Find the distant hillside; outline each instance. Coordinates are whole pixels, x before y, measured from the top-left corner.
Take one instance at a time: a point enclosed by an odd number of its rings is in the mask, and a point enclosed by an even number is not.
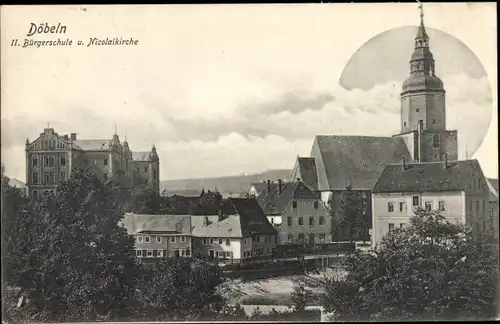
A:
[[[214,178],[207,178],[170,180],[162,181],[161,186],[162,190],[166,188],[167,192],[181,194],[184,192],[199,191],[203,188],[206,190],[212,190],[216,189],[222,193],[231,193],[238,194],[243,192],[247,192],[252,183],[268,180],[286,179],[290,174],[292,170],[271,170],[258,174],[235,176],[230,176]]]

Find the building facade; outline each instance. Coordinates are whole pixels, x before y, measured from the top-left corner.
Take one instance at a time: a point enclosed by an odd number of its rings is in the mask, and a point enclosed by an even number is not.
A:
[[[466,224],[471,228],[473,234],[482,234],[492,229],[488,211],[490,195],[490,190],[477,160],[464,160],[466,161],[435,162],[412,164],[399,164],[386,166],[372,192],[373,227],[372,234],[372,246],[377,245],[383,237],[393,228],[405,226],[415,214],[415,209],[420,208],[429,211],[437,211],[450,222],[456,224]]]
[[[27,138],[25,146],[26,156],[26,183],[28,194],[35,199],[40,196],[55,193],[58,183],[67,180],[73,168],[81,168],[90,170],[103,180],[113,177],[119,177],[123,185],[128,188],[132,188],[142,185],[147,185],[159,192],[159,159],[154,145],[150,152],[137,154],[131,152],[127,141],[121,142],[117,134],[110,139],[78,139],[75,133],[69,135],[60,135],[51,128],[46,128],[36,140],[30,142]]]
[[[137,258],[146,259],[189,257],[192,256],[191,216],[187,215],[151,215],[127,213],[121,223],[127,230],[128,234],[134,236],[135,240],[135,250]]]
[[[294,181],[286,182],[280,180],[276,183],[267,180],[266,189],[262,190],[257,200],[270,223],[273,224],[278,232],[278,244],[309,244],[309,245],[330,243],[332,239],[331,232],[331,219],[329,210],[319,196],[300,179]]]

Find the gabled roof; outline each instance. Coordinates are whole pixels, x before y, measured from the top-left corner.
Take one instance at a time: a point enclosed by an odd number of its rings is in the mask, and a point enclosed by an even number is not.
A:
[[[265,182],[255,182],[257,183],[252,183],[250,187],[251,188],[253,187],[257,192],[259,194],[266,190],[267,188],[267,183]]]
[[[309,187],[314,190],[318,190],[318,178],[316,166],[316,162],[314,157],[298,157],[297,162],[298,174],[300,174],[300,179]]]
[[[293,181],[291,182],[284,182],[281,193],[279,191],[279,185],[273,185],[270,191],[265,191],[259,196],[257,200],[263,211],[267,215],[280,214],[287,205],[294,199],[320,199],[303,181]]]
[[[404,171],[402,164],[397,164],[387,165],[384,169],[372,192],[376,193],[399,192],[428,192],[451,191],[465,191],[473,176],[484,176],[477,160],[465,160],[463,161],[448,161],[445,168],[446,162],[435,162],[425,163],[407,164]]]
[[[375,184],[381,172],[387,164],[395,163],[399,163],[403,157],[407,161],[411,161],[411,156],[403,139],[398,137],[341,136],[316,136],[311,152],[311,157],[315,157],[318,177],[318,190],[344,190],[347,185],[351,185],[353,189],[362,190],[371,190]]]
[[[195,224],[193,224],[192,232],[193,236],[199,237],[226,238],[239,238],[243,237],[242,232],[242,228],[240,218],[238,215],[231,215],[221,221],[213,221],[208,225],[203,225],[202,221],[203,221],[204,216],[198,216],[198,219],[194,220]]]
[[[191,231],[191,216],[187,215],[156,215],[142,214],[126,213],[120,224],[126,228],[129,234],[137,234],[146,232],[150,233],[179,234],[190,235]]]
[[[73,145],[75,145],[82,150],[87,151],[96,151],[109,150],[110,145],[112,140],[108,139],[78,139],[80,140],[75,140],[73,141]]]
[[[266,216],[256,199],[252,198],[228,198],[226,204],[230,204],[234,208],[234,212],[240,216],[241,230],[243,236],[246,236],[254,234],[277,234],[277,232],[273,225],[269,222]],[[222,209],[226,210],[228,209],[224,208]]]
[[[149,156],[150,152],[132,152],[132,160],[135,161],[149,161]]]

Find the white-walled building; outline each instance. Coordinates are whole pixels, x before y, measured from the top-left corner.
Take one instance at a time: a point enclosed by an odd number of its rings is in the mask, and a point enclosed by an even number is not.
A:
[[[477,160],[455,161],[446,161],[437,162],[410,164],[406,163],[387,165],[384,169],[372,192],[372,245],[375,246],[392,228],[404,226],[410,222],[410,218],[415,215],[415,208],[420,207],[426,210],[438,211],[451,223],[464,223],[470,226],[474,234],[493,229],[489,217],[489,210],[490,190],[485,177]]]

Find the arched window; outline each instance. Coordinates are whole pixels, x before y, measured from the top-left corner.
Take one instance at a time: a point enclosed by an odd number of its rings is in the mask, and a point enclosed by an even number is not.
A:
[[[32,195],[33,195],[33,199],[36,199],[34,200],[38,199],[39,195],[38,196],[38,191],[37,190],[33,190]]]
[[[45,190],[44,192],[44,196],[48,196],[49,194],[49,190]]]

